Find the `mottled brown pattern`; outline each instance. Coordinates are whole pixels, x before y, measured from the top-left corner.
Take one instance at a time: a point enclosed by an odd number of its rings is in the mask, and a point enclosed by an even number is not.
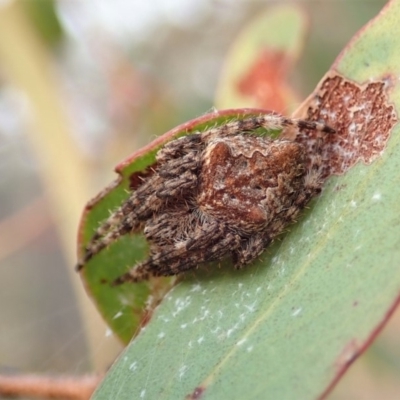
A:
[[[295,140],[306,147],[309,160],[309,164],[315,162],[315,156],[320,157],[324,166],[321,177],[325,178],[333,174],[342,174],[359,161],[369,164],[382,154],[386,146],[391,130],[397,122],[397,116],[393,105],[389,103],[386,92],[390,85],[390,78],[377,82],[370,82],[363,85],[359,85],[331,72],[321,83],[314,93],[296,114],[304,116],[312,120],[318,120],[322,118],[326,123],[335,127],[337,135],[328,135],[322,138],[313,132],[304,132],[298,135]],[[320,151],[317,155],[314,150],[315,146],[319,147]]]
[[[257,258],[269,244],[298,214],[311,198],[321,191],[320,160],[306,167],[307,154],[304,146],[291,140],[283,139],[272,140],[268,137],[255,135],[254,131],[259,128],[321,131],[333,133],[333,129],[321,123],[301,120],[294,120],[271,113],[228,122],[199,133],[192,134],[169,142],[158,152],[153,174],[144,179],[128,199],[101,224],[88,244],[83,258],[78,265],[79,270],[94,256],[124,235],[134,231],[142,230],[150,245],[149,257],[115,280],[114,284],[143,281],[151,276],[163,276],[174,275],[196,267],[202,263],[218,260],[231,256],[236,268],[240,268]]]
[[[222,138],[214,141],[208,146],[201,172],[201,180],[198,198],[198,206],[201,211],[220,220],[224,219],[228,224],[233,225],[250,234],[255,230],[265,230],[271,222],[287,205],[292,203],[303,183],[305,170],[304,165],[304,154],[302,146],[289,141],[275,141],[265,138],[248,135],[239,135],[232,138]]]

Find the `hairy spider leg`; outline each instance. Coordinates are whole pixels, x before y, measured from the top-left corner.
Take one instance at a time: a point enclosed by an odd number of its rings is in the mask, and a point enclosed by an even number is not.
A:
[[[233,252],[233,260],[235,269],[242,269],[246,265],[250,263],[259,257],[265,249],[272,241],[272,237],[261,234],[250,238],[242,243],[240,247]]]
[[[152,204],[154,206],[157,199],[149,198],[151,196],[145,196],[157,179],[157,176],[151,176],[148,181],[135,192],[114,212],[111,215],[96,231],[91,239],[86,246],[84,256],[78,263],[76,267],[78,271],[82,269],[85,263],[89,261],[94,255],[113,242],[119,237],[127,233],[139,228],[142,219],[140,213],[140,208],[139,206],[143,204],[143,199],[155,200]]]
[[[80,270],[91,258],[116,240],[121,236],[138,229],[145,219],[150,217],[152,213],[159,210],[165,202],[165,198],[173,197],[185,190],[192,188],[195,184],[198,176],[193,173],[199,166],[198,151],[197,146],[200,140],[199,135],[189,135],[166,144],[157,154],[157,162],[163,162],[164,164],[160,171],[152,176],[130,196],[118,210],[113,213],[96,231],[86,247],[84,256],[75,269]],[[164,185],[165,174],[172,178]],[[172,147],[175,147],[175,152],[183,158],[176,158],[176,154],[172,151]],[[153,193],[153,187],[161,187],[156,193]],[[185,167],[182,169],[182,161]],[[176,144],[173,146],[169,143]]]
[[[143,200],[147,198],[153,187],[162,182],[162,178],[177,175],[182,172],[179,167],[183,164],[189,169],[193,169],[193,157],[187,160],[184,154],[193,151],[199,140],[198,135],[189,135],[172,142],[168,143],[158,152],[156,158],[158,163],[165,163],[159,172],[159,176],[152,176],[137,189],[135,196],[131,196],[119,209],[112,213],[108,219],[102,223],[92,236],[91,241],[95,241],[106,234],[110,229],[119,224],[124,217],[131,212],[138,206],[143,204]],[[146,206],[152,207],[156,209],[158,206],[157,202],[147,202]],[[184,157],[184,160],[176,159],[175,153],[170,148],[175,147],[175,151],[179,156]],[[176,143],[172,147],[170,143]]]
[[[252,131],[262,127],[267,130],[277,130],[292,126],[301,129],[306,129],[329,133],[334,133],[337,131],[326,124],[318,122],[300,119],[292,119],[276,114],[270,113],[272,114],[264,114],[256,115],[242,119],[229,121],[223,125],[214,127],[204,132],[203,137],[208,139],[214,136],[231,136],[240,133]]]
[[[193,243],[192,238],[185,241],[178,242],[172,245],[163,246],[162,252],[157,246],[150,246],[150,257],[143,262],[136,265],[126,273],[115,280],[113,284],[117,285],[126,282],[138,282],[147,279],[150,275],[154,276],[155,273],[160,272],[160,267],[162,266],[172,272],[165,275],[173,275],[177,265],[181,262],[181,255],[188,251],[188,244],[192,250],[199,249],[205,244],[209,243],[210,239],[218,240],[223,233],[216,222],[215,222],[205,227],[207,228],[203,230],[201,226],[197,230],[197,243]],[[194,266],[193,264],[193,260],[189,259],[188,262],[188,269]]]
[[[162,245],[164,243],[169,243],[171,244],[182,239],[187,230],[193,226],[191,215],[187,216],[189,209],[188,205],[177,204],[177,207],[181,206],[182,210],[178,208],[167,213],[166,214],[156,215],[145,224],[144,231],[146,239],[154,244]]]
[[[113,226],[104,236],[93,239],[88,243],[83,259],[78,263],[77,268],[79,270],[95,255],[110,245],[122,236],[138,229],[145,220],[150,217],[151,213],[162,207],[164,203],[162,199],[163,195],[168,191],[170,196],[175,196],[179,192],[183,190],[188,189],[196,185],[197,176],[187,171],[184,175],[174,180],[170,180],[168,187],[147,196],[142,196],[136,192],[131,196],[117,212],[120,219],[118,224]],[[135,208],[133,205],[137,205]]]
[[[151,276],[169,276],[178,274],[194,268],[199,264],[217,260],[230,253],[232,249],[240,246],[240,236],[232,232],[229,232],[225,226],[215,221],[200,232],[202,233],[197,236],[197,240],[173,246],[168,246],[168,249],[163,251],[155,256],[151,256],[145,261],[135,266],[126,273],[115,280],[112,285],[119,285],[128,282],[139,282],[147,279]],[[190,245],[191,256],[186,257],[181,256],[188,251],[187,245]],[[211,240],[214,244],[210,247],[209,245]]]
[[[336,130],[325,124],[316,121],[312,121],[300,119],[293,119],[283,118],[284,122],[283,123],[284,126],[296,126],[300,129],[306,129],[318,131],[326,133],[336,133]]]

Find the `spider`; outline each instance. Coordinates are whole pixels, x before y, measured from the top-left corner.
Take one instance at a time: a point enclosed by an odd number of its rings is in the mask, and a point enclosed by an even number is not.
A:
[[[295,120],[271,113],[267,113],[238,120],[230,121],[202,132],[187,135],[169,142],[158,151],[153,174],[143,180],[139,187],[100,225],[87,245],[84,256],[77,265],[78,271],[93,257],[122,236],[142,230],[149,244],[149,256],[114,281],[114,285],[130,282],[140,282],[152,276],[171,276],[195,268],[200,264],[232,257],[235,268],[239,269],[255,260],[272,241],[288,224],[292,222],[309,201],[321,191],[322,181],[319,170],[321,165],[320,157],[313,158],[313,162],[308,162],[305,148],[301,144],[289,139],[275,139],[254,134],[256,129],[263,128],[270,130],[282,129],[313,130],[334,134],[334,129],[322,123],[305,120]]]

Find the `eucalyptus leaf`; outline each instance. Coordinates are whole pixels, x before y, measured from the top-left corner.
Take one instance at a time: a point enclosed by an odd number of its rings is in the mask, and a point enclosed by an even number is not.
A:
[[[400,133],[396,124],[383,153],[369,165],[359,162],[340,176],[330,177],[323,192],[283,237],[266,250],[260,260],[242,271],[233,271],[230,265],[211,265],[201,272],[190,274],[171,290],[155,311],[151,321],[125,349],[94,395],[93,399],[278,399],[282,400],[318,398],[326,394],[347,368],[368,345],[380,330],[399,300],[400,280]],[[400,43],[400,0],[390,1],[384,11],[361,31],[343,51],[330,72],[344,77],[361,85],[369,81],[386,81],[388,101],[399,110],[399,94],[398,77],[400,73],[399,53]]]

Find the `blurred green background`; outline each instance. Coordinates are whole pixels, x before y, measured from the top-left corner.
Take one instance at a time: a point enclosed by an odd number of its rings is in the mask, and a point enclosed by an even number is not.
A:
[[[84,204],[115,177],[113,167],[127,155],[179,123],[200,115],[211,109],[225,57],[242,28],[261,12],[277,2],[244,0],[162,0],[147,2],[140,0],[80,0],[1,0],[0,5],[0,371],[79,374],[92,370],[104,371],[122,348],[97,315],[74,271],[77,223]],[[322,0],[318,1],[297,1],[309,17],[310,28],[303,55],[291,77],[292,86],[304,97],[311,91],[352,36],[384,6],[384,0]],[[400,391],[400,313],[397,313],[369,351],[356,362],[331,395],[329,399],[398,399]]]

